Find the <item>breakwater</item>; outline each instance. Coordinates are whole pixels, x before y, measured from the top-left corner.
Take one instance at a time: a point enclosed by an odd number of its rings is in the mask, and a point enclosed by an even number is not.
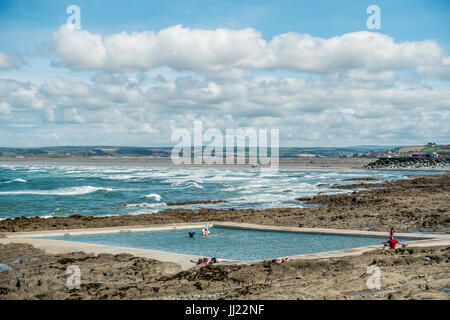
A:
[[[411,169],[418,168],[441,169],[450,169],[450,158],[381,158],[376,161],[367,165],[366,168],[369,169]]]

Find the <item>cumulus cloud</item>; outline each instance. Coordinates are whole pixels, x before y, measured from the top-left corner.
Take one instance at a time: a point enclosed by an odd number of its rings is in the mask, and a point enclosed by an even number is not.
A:
[[[0,71],[4,70],[15,69],[19,68],[22,66],[26,64],[25,60],[20,54],[13,52],[0,52]]]
[[[427,76],[441,78],[448,75],[449,58],[443,47],[433,40],[396,43],[393,38],[383,34],[365,31],[354,32],[327,39],[294,32],[277,35],[269,41],[264,40],[260,32],[252,28],[236,30],[224,29],[209,30],[188,28],[178,25],[158,31],[126,32],[105,36],[84,30],[69,29],[65,25],[53,34],[53,65],[62,66],[75,70],[122,71],[145,71],[156,67],[167,66],[177,70],[185,70],[202,72],[218,78],[240,78],[245,70],[289,69],[302,72],[319,73],[332,73],[356,70],[380,73],[405,69],[415,70]]]
[[[36,86],[30,83],[25,83],[17,81],[0,79],[0,102],[6,102],[10,105],[16,108],[21,109],[27,109],[42,110],[44,107],[44,101],[42,98],[42,93],[40,89]]]
[[[91,82],[73,81],[59,77],[52,77],[40,84],[0,79],[0,123],[10,124],[25,123],[37,124],[37,128],[27,128],[22,133],[26,142],[31,134],[37,138],[42,133],[41,139],[51,138],[50,131],[56,134],[58,141],[46,140],[40,144],[78,143],[117,144],[170,145],[170,133],[177,128],[191,128],[194,120],[204,120],[204,128],[218,128],[224,132],[228,128],[250,127],[263,128],[279,128],[282,142],[294,145],[345,145],[365,143],[413,143],[418,139],[444,139],[449,137],[450,89],[411,85],[393,78],[388,74],[380,73],[377,80],[370,81],[363,72],[356,71],[345,75],[316,78],[304,78],[265,76],[220,82],[201,77],[180,75],[172,79],[160,77],[148,78],[144,81],[126,76],[102,73],[94,75]],[[44,134],[41,128],[47,128]],[[18,132],[16,139],[21,139]]]
[[[10,105],[6,102],[1,102],[0,105],[0,117],[8,117],[11,113]]]

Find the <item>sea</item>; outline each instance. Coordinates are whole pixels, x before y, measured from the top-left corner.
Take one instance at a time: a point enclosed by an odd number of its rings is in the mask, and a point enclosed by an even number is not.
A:
[[[295,198],[313,196],[322,193],[330,194],[351,192],[356,190],[342,190],[330,188],[336,184],[349,184],[357,182],[344,181],[351,178],[372,177],[379,181],[389,181],[401,179],[410,179],[410,174],[434,174],[429,171],[385,171],[318,169],[278,169],[199,167],[149,166],[41,165],[0,165],[0,220],[15,217],[65,217],[73,215],[110,216],[149,214],[171,208],[194,209],[206,208],[227,209],[301,207],[311,206]],[[199,204],[167,206],[167,202],[204,201],[208,200],[222,200],[227,202],[211,204]]]

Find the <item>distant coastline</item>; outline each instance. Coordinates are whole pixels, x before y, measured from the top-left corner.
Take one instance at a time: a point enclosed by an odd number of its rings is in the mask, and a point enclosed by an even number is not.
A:
[[[99,157],[103,158],[130,157],[144,157],[171,158],[172,147],[144,147],[122,146],[65,146],[63,147],[34,147],[30,148],[14,147],[0,147],[0,158],[60,158],[83,157],[95,158]],[[376,158],[375,153],[389,149],[389,147],[383,146],[357,146],[353,147],[282,147],[278,148],[279,158],[297,158],[320,157],[369,157]]]
[[[0,165],[21,165],[25,166],[32,165],[65,166],[138,166],[170,167],[177,166],[167,157],[134,157],[129,156],[125,157],[73,157],[55,158],[51,157],[13,158],[0,157]],[[279,158],[279,167],[282,169],[362,169],[368,164],[375,161],[377,159],[365,158],[327,158]],[[189,164],[181,166],[186,167],[206,167],[229,168],[252,168],[251,164],[219,164],[215,165],[205,164],[200,165]]]
[[[447,166],[436,166],[428,165],[426,161],[422,161],[417,165],[396,165],[375,159],[371,158],[342,158],[325,157],[321,158],[279,158],[279,168],[282,169],[332,170],[358,170],[403,171],[450,171],[449,159],[440,161],[447,161]],[[173,163],[169,157],[157,157],[147,156],[135,157],[131,156],[115,157],[73,157],[38,157],[22,158],[0,157],[0,165],[11,165],[30,166],[34,165],[53,166],[92,166],[107,167],[111,166],[138,167],[171,167],[180,166]],[[203,167],[226,168],[244,168],[255,169],[249,164],[204,164],[200,165],[190,164],[185,164],[180,167]]]

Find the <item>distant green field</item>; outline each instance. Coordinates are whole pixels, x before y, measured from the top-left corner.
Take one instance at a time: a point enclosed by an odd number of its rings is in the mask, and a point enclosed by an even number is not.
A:
[[[439,146],[434,146],[436,147],[427,147],[421,150],[421,152],[441,152],[443,151],[443,147]]]

